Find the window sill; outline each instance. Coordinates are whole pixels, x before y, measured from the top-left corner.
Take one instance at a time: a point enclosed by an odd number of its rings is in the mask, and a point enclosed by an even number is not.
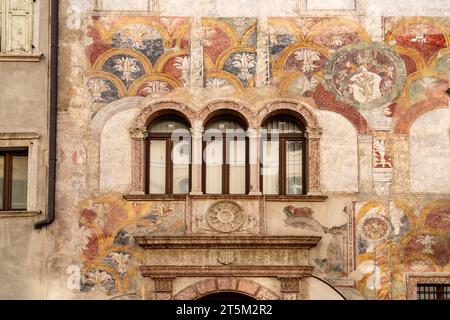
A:
[[[41,214],[41,212],[29,211],[22,210],[18,210],[16,211],[0,211],[0,219],[3,218],[26,217],[35,217]]]
[[[328,197],[329,196],[321,195],[266,195],[265,198],[266,201],[281,202],[291,201],[292,202],[324,202]]]
[[[188,195],[177,195],[163,194],[159,195],[155,194],[139,194],[137,195],[123,195],[123,198],[128,201],[155,201],[159,200],[168,201],[184,201]]]
[[[252,195],[244,194],[240,195],[220,194],[211,194],[189,195],[157,195],[144,194],[140,195],[123,195],[123,198],[128,201],[184,201],[188,199],[197,199],[201,200],[212,199],[249,199],[247,200],[256,199],[264,199],[265,201],[282,202],[323,202],[329,197],[322,195],[282,195]]]
[[[2,53],[1,55],[0,53],[0,62],[38,62],[42,59],[44,55],[43,53],[37,54],[6,54]]]

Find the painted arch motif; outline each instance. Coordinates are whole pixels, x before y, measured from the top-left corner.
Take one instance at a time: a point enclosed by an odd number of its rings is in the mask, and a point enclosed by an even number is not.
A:
[[[90,65],[89,72],[102,73],[108,81],[101,82],[93,78],[88,80],[88,87],[94,103],[109,103],[117,96],[146,96],[150,94],[163,94],[176,88],[189,86],[190,58],[189,19],[177,17],[148,17],[144,16],[134,17],[116,17],[110,16],[106,17],[92,16],[88,28],[87,35],[91,40],[91,44],[86,47],[86,57]],[[114,83],[119,94],[116,95],[110,82]],[[145,87],[141,88],[146,79]]]
[[[325,65],[336,50],[347,45],[354,45],[366,41],[370,41],[370,36],[357,21],[334,18],[319,18],[307,17],[305,18],[269,18],[269,50],[272,80],[271,84],[279,89],[281,93],[286,93],[303,96],[312,96],[320,84],[324,86],[324,75]]]
[[[234,18],[202,18],[202,25],[203,41],[205,80],[204,87],[213,88],[217,88],[232,87],[238,89],[254,86],[254,79],[256,72],[256,18],[236,17]]]
[[[414,50],[416,52],[420,55],[425,63],[428,64],[431,58],[439,51],[448,47],[449,32],[443,23],[435,18],[416,17],[412,18],[406,18],[399,21],[386,35],[386,42],[390,45],[396,45]]]

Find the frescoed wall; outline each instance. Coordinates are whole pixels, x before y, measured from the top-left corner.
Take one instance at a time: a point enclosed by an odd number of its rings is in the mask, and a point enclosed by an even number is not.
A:
[[[176,88],[189,86],[190,60],[190,28],[189,19],[185,17],[132,17],[92,16],[90,20],[86,35],[87,42],[86,51],[86,72],[88,77],[87,85],[92,97],[93,104],[106,104],[127,96],[136,96],[161,95]]]
[[[450,273],[450,191],[449,134],[450,122],[448,89],[450,77],[450,11],[435,12],[436,17],[421,17],[421,12],[404,17],[366,8],[362,11],[304,12],[293,7],[300,1],[270,0],[272,10],[264,4],[252,7],[255,1],[185,1],[176,7],[171,0],[158,7],[138,9],[123,2],[122,10],[82,9],[79,28],[62,27],[60,49],[61,53],[60,102],[58,120],[57,218],[45,236],[42,276],[45,298],[150,299],[162,290],[167,298],[173,298],[167,288],[182,297],[193,297],[213,289],[244,286],[246,292],[261,290],[261,297],[303,298],[344,296],[349,299],[407,299],[406,277],[410,274]],[[144,139],[148,122],[169,111],[185,116],[190,125],[193,145],[200,149],[204,122],[217,112],[238,114],[247,125],[250,133],[258,132],[266,116],[277,110],[305,118],[308,172],[313,193],[301,196],[274,197],[260,194],[259,165],[251,166],[251,195],[202,195],[202,166],[192,166],[192,194],[150,197],[137,188],[145,183]],[[276,263],[285,266],[300,259],[313,269],[311,279],[300,285],[299,295],[286,295],[275,276],[243,278],[179,277],[170,285],[150,281],[141,273],[150,251],[137,244],[138,236],[162,236],[187,239],[218,236],[233,239],[241,237],[322,237],[306,256],[299,254],[295,261],[283,248],[276,252]],[[256,253],[250,249],[242,256],[226,249],[217,256],[203,247],[198,250],[204,259],[216,266],[237,266],[240,258],[250,260]],[[183,248],[160,264],[190,263],[189,248]],[[72,17],[64,10],[82,0],[62,1],[62,20]],[[251,150],[257,154],[258,139],[250,135]],[[229,219],[225,223],[217,218],[221,213]],[[320,291],[332,287],[333,294]],[[270,258],[258,262],[269,264]]]

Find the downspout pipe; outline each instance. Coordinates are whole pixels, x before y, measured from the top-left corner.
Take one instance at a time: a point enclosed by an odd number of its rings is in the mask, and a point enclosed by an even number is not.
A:
[[[49,170],[48,177],[48,185],[47,214],[45,219],[36,223],[35,225],[35,229],[41,229],[53,223],[55,216],[55,202],[56,180],[56,153],[57,131],[57,113],[58,91],[58,60],[59,22],[59,0],[51,0],[51,37],[50,60],[50,106],[49,129],[49,155],[48,166]]]

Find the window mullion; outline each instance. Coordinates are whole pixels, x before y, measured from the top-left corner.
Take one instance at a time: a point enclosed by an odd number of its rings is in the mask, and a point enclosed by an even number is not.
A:
[[[286,139],[284,138],[280,138],[279,153],[280,151],[279,168],[279,182],[280,194],[282,195],[286,195],[286,149],[285,145],[286,143]]]
[[[228,147],[228,137],[224,133],[222,137],[223,138],[222,142],[223,150],[223,156],[222,175],[223,179],[222,188],[222,193],[225,194],[229,194],[229,166],[227,149]]]
[[[4,209],[6,210],[10,210],[11,208],[11,197],[12,191],[11,193],[12,183],[12,157],[9,153],[5,155],[5,173],[4,178],[5,182],[4,187]]]
[[[166,194],[172,194],[173,186],[172,181],[173,167],[172,154],[173,146],[173,142],[171,138],[167,138],[166,141]]]

